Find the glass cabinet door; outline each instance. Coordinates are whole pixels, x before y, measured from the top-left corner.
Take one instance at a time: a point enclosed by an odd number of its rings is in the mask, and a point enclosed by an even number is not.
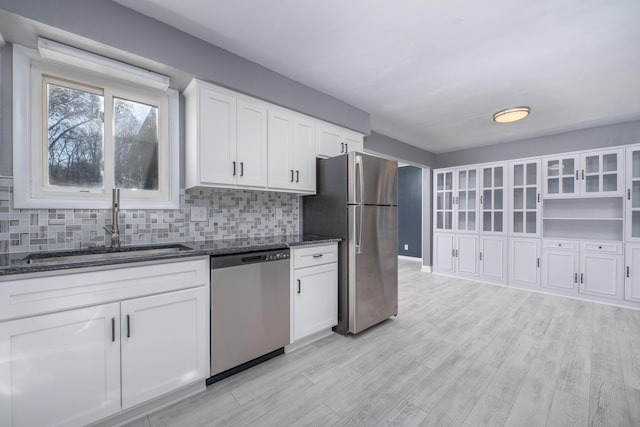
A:
[[[640,146],[627,148],[626,157],[626,193],[625,197],[626,209],[626,237],[628,241],[640,241]]]
[[[511,164],[511,206],[512,210],[511,223],[511,233],[517,235],[535,237],[539,237],[540,233],[540,183],[541,179],[540,170],[540,160],[532,160],[524,162],[515,162]]]
[[[436,199],[435,204],[435,222],[434,226],[436,231],[449,231],[453,230],[453,196],[454,192],[453,177],[453,170],[447,170],[445,171],[436,171],[434,180],[435,194]]]
[[[482,180],[480,198],[481,214],[481,226],[480,231],[483,233],[498,233],[503,234],[506,232],[505,221],[505,213],[506,209],[505,196],[506,196],[505,187],[507,183],[506,174],[506,165],[490,165],[481,168],[481,178]]]
[[[621,196],[624,190],[622,186],[622,150],[610,150],[612,151],[601,152],[590,154],[584,154],[582,157],[581,188],[583,197],[590,197],[601,196],[610,197]]]
[[[547,158],[543,159],[544,171],[545,176],[544,181],[544,194],[546,198],[564,198],[577,196],[579,193],[579,155],[556,158]]]
[[[470,169],[461,169],[457,170],[457,195],[455,200],[455,204],[457,209],[456,220],[456,230],[460,232],[477,232],[477,191],[478,182],[477,177],[477,168]]]

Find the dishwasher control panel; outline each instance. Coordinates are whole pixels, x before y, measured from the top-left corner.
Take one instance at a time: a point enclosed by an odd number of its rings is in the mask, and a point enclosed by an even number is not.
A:
[[[264,256],[265,261],[272,261],[291,258],[289,252],[279,252],[277,253],[270,254]]]

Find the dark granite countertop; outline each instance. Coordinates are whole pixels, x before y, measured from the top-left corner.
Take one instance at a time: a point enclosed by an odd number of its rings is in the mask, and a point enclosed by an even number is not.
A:
[[[178,242],[163,244],[141,245],[128,247],[124,246],[118,250],[112,250],[102,247],[96,247],[76,250],[40,252],[36,253],[13,253],[0,255],[0,280],[9,280],[13,276],[21,274],[113,265],[137,262],[155,261],[165,259],[173,259],[198,256],[214,256],[253,252],[265,250],[335,242],[340,242],[340,238],[306,235],[287,235],[252,238],[228,239],[204,241]],[[82,255],[88,255],[86,259],[77,259]],[[70,262],[69,257],[79,257]]]

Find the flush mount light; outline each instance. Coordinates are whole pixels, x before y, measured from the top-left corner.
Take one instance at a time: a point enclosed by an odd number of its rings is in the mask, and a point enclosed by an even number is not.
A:
[[[493,114],[493,120],[498,123],[507,123],[517,121],[526,118],[530,112],[530,108],[525,106],[520,106],[522,107],[517,107],[501,110]]]

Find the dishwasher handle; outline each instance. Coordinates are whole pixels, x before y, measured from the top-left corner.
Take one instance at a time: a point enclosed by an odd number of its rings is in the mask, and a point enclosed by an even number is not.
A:
[[[263,255],[257,255],[255,256],[249,256],[241,258],[241,262],[244,264],[247,264],[261,262],[267,261]]]

